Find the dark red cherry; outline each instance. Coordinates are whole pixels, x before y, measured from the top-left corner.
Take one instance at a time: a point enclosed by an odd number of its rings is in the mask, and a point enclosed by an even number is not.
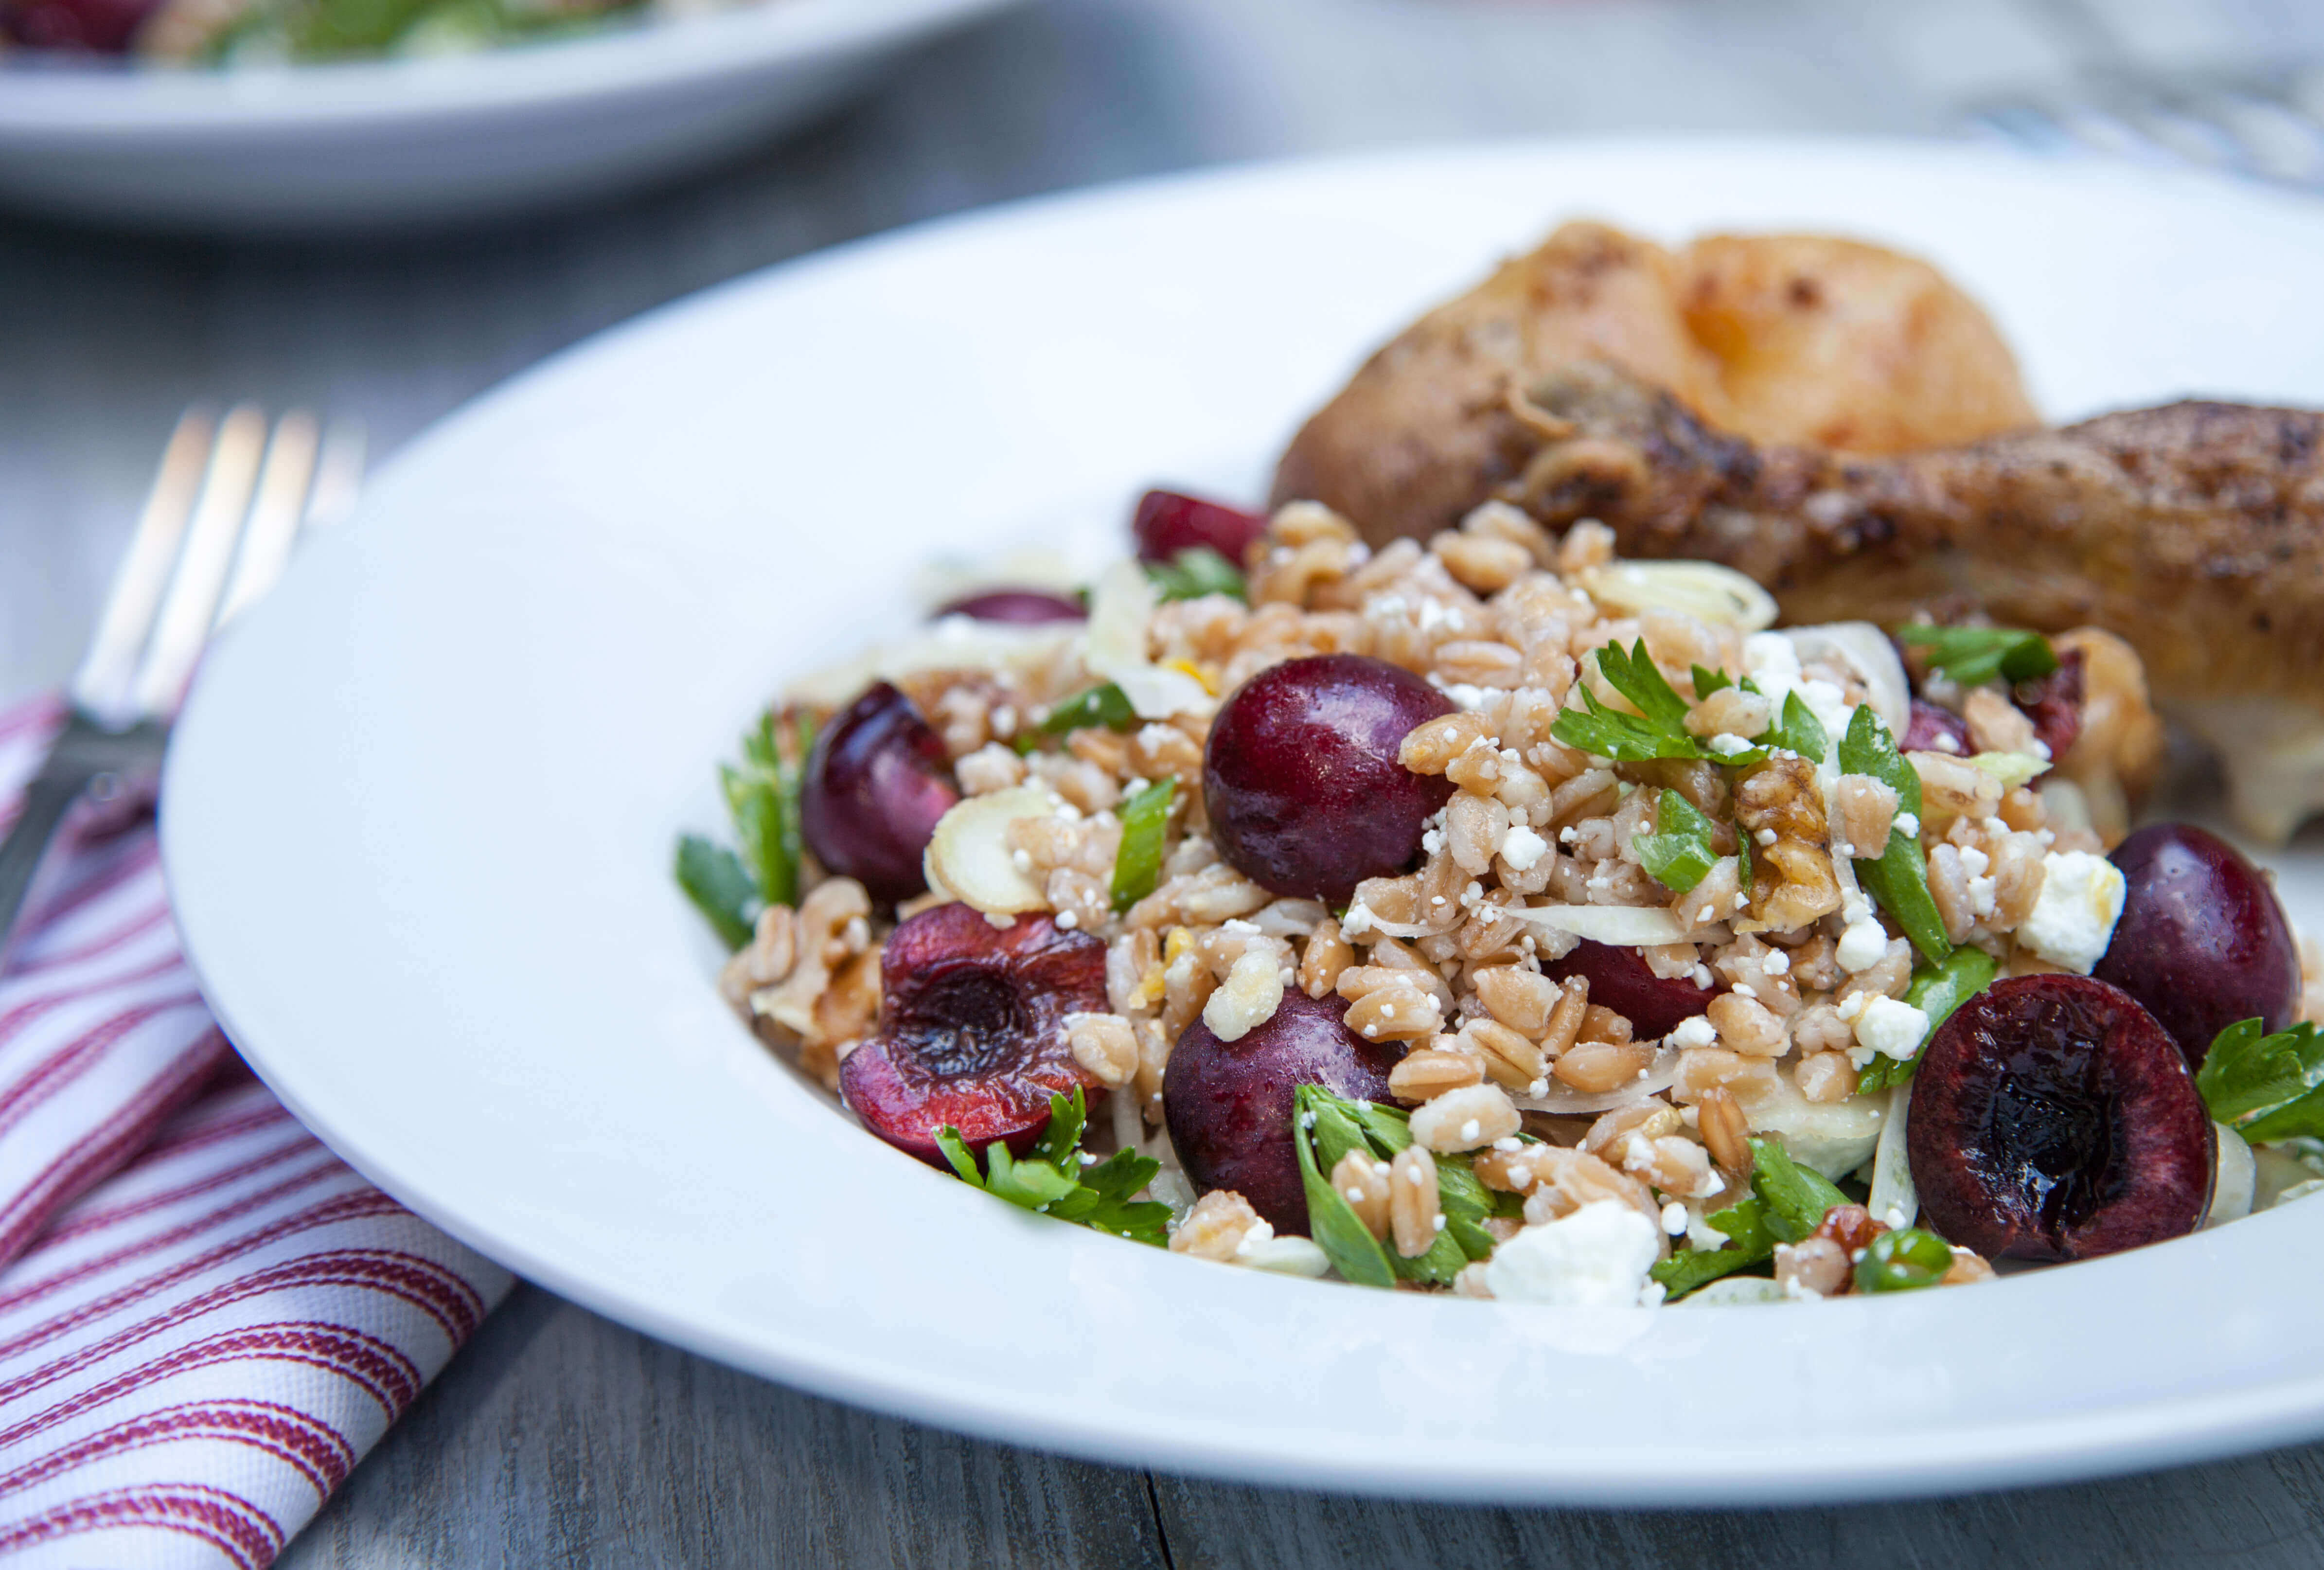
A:
[[[1582,940],[1564,957],[1542,964],[1545,974],[1560,982],[1576,974],[1588,978],[1590,1002],[1608,1008],[1631,1020],[1635,1039],[1655,1039],[1671,1033],[1683,1020],[1702,1013],[1708,1002],[1726,989],[1723,984],[1700,988],[1687,977],[1667,980],[1655,976],[1642,956],[1635,949]]]
[[[957,614],[985,622],[1019,624],[1037,624],[1086,620],[1086,611],[1078,601],[1048,591],[1016,588],[985,590],[948,603],[934,613],[935,618]]]
[[[32,48],[114,54],[127,52],[139,28],[159,7],[159,0],[18,0],[14,4],[0,4],[0,36]]]
[[[2057,1261],[2090,1258],[2184,1234],[2200,1225],[2209,1205],[2216,1155],[2213,1126],[2178,1044],[2134,999],[2117,988],[2088,977],[2047,974],[2003,980],[1962,1005],[1940,1027],[1922,1056],[1910,1102],[1906,1150],[1926,1221],[1949,1240],[1988,1256]]]
[[[1293,1095],[1300,1084],[1318,1084],[1348,1099],[1388,1101],[1388,1073],[1404,1054],[1401,1043],[1368,1041],[1344,1025],[1345,1002],[1331,995],[1318,1001],[1287,989],[1272,1017],[1234,1042],[1222,1041],[1199,1018],[1177,1039],[1164,1073],[1163,1092],[1165,1116],[1178,1158],[1197,1190],[1234,1189],[1279,1231],[1305,1234],[1309,1213],[1290,1129]]]
[[[820,731],[807,765],[800,798],[802,835],[808,847],[827,871],[861,881],[875,900],[890,903],[909,898],[926,888],[921,859],[938,819],[960,799],[942,741],[904,695],[888,682],[876,683]]]
[[[1365,656],[1337,654],[1292,660],[1265,670],[1240,688],[1218,712],[1208,740],[1203,780],[1213,835],[1227,860],[1263,887],[1279,894],[1344,902],[1362,879],[1403,873],[1417,857],[1426,818],[1444,806],[1454,787],[1443,777],[1414,774],[1398,762],[1400,743],[1418,725],[1453,711],[1451,701],[1419,678],[1395,665]]]
[[[936,1142],[936,1131],[949,1124],[976,1150],[999,1139],[1022,1156],[1047,1126],[1052,1095],[1094,1085],[1073,1057],[1063,1023],[1068,1013],[1105,1010],[1104,945],[1086,933],[1060,930],[1047,917],[1027,915],[1007,928],[995,928],[971,906],[946,903],[921,912],[898,926],[882,948],[880,1031],[848,1055],[841,1068],[841,1094],[847,1104],[879,1138],[940,1169],[951,1169]]]
[[[2075,648],[2059,655],[2059,668],[2048,676],[2017,685],[2015,694],[2015,704],[2033,724],[2038,739],[2048,747],[2051,759],[2062,758],[2080,734],[2085,690],[2084,673],[2086,660],[2083,651]]]
[[[1167,564],[1185,550],[1205,548],[1214,550],[1238,568],[1244,567],[1246,549],[1266,531],[1267,518],[1219,503],[1169,491],[1151,490],[1139,498],[1132,525],[1139,559]]]
[[[2216,836],[2185,824],[2157,824],[2125,838],[2109,857],[2126,878],[2125,905],[2109,946],[2093,974],[2135,996],[2178,1041],[2191,1067],[2199,1067],[2218,1031],[2241,1020],[2259,1017],[2269,1032],[2286,1029],[2296,1015],[2301,991],[2297,943],[2269,882],[2245,857]]]
[[[1923,751],[1969,755],[1973,752],[1965,721],[1951,712],[1919,697],[1911,699],[1909,725],[1900,745],[1901,752]]]

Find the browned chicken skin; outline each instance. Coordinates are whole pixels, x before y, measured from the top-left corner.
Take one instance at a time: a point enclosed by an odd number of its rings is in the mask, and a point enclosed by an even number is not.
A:
[[[1959,444],[2038,423],[2007,347],[1978,305],[1926,263],[1858,241],[1806,235],[1707,236],[1674,251],[1600,224],[1576,221],[1561,226],[1533,252],[1508,262],[1472,291],[1425,314],[1378,352],[1296,437],[1282,460],[1275,496],[1322,500],[1351,517],[1423,534],[1454,524],[1484,487],[1513,478],[1534,442],[1507,405],[1508,391],[1582,361],[1605,362],[1665,390],[1714,427],[1757,440],[1875,454]]]

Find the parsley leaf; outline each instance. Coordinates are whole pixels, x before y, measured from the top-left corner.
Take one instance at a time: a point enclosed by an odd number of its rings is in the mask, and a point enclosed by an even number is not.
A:
[[[1781,715],[1769,730],[1755,740],[1757,746],[1767,749],[1784,748],[1814,763],[1821,763],[1829,754],[1831,742],[1820,720],[1796,692],[1787,694]]]
[[[1845,1196],[1821,1174],[1794,1161],[1778,1141],[1755,1137],[1749,1141],[1754,1159],[1752,1183],[1755,1194],[1764,1205],[1763,1219],[1767,1231],[1777,1240],[1795,1243],[1813,1233],[1831,1207],[1848,1203]]]
[[[1683,894],[1699,884],[1718,860],[1712,844],[1713,824],[1678,790],[1663,789],[1656,810],[1656,831],[1635,837],[1632,846],[1643,869],[1666,887]]]
[[[2258,1018],[2233,1023],[2216,1037],[2195,1079],[2211,1117],[2235,1127],[2248,1141],[2260,1142],[2308,1135],[2324,1135],[2324,1038],[2314,1025],[2302,1021],[2283,1031],[2267,1035]]]
[[[1050,1123],[1030,1154],[1021,1159],[1012,1156],[1005,1141],[995,1140],[985,1149],[985,1170],[979,1171],[975,1155],[956,1128],[945,1124],[936,1134],[939,1150],[962,1180],[1028,1210],[1157,1247],[1167,1246],[1169,1207],[1160,1202],[1133,1200],[1159,1169],[1159,1162],[1125,1149],[1087,1169],[1079,1165],[1078,1149],[1085,1123],[1087,1104],[1078,1086],[1069,1095],[1052,1094]]]
[[[1766,1225],[1766,1204],[1754,1195],[1748,1195],[1732,1206],[1707,1216],[1711,1226],[1727,1235],[1727,1242],[1715,1249],[1690,1248],[1677,1251],[1651,1268],[1650,1276],[1665,1287],[1667,1299],[1674,1300],[1714,1280],[1771,1259],[1775,1240]]]
[[[1976,686],[1998,679],[2013,683],[2039,679],[2059,670],[2059,660],[2046,639],[2035,633],[2019,629],[1937,626],[1918,623],[1899,628],[1895,636],[1906,646],[1929,649],[1929,663],[1964,686]]]
[[[1175,799],[1176,780],[1167,776],[1133,794],[1120,808],[1121,834],[1111,885],[1112,909],[1121,913],[1152,892],[1159,881],[1170,811]]]
[[[1040,723],[1019,733],[1012,744],[1021,755],[1035,752],[1043,740],[1059,738],[1077,729],[1102,727],[1118,731],[1129,731],[1138,722],[1135,709],[1118,685],[1108,683],[1087,689],[1053,707]]]
[[[735,853],[698,836],[686,835],[679,839],[673,868],[678,885],[730,949],[739,949],[751,941],[757,916],[763,905],[755,883]]]
[[[1897,922],[1929,961],[1941,965],[1953,952],[1927,883],[1926,863],[1917,839],[1893,825],[1887,844],[1877,859],[1856,858],[1854,864],[1858,882]],[[1919,775],[1897,751],[1894,737],[1868,703],[1858,708],[1840,744],[1838,762],[1842,773],[1863,773],[1889,785],[1898,795],[1896,818],[1917,817],[1923,808]]]
[[[1923,1047],[1951,1012],[1993,983],[1997,972],[1997,961],[1979,948],[1966,947],[1958,949],[1941,965],[1919,966],[1903,1001],[1926,1013],[1929,1028]],[[1917,1069],[1918,1052],[1904,1060],[1877,1055],[1860,1073],[1857,1093],[1866,1094],[1906,1082]]]
[[[1766,754],[1755,749],[1728,754],[1713,751],[1684,728],[1689,706],[1655,668],[1641,638],[1628,651],[1611,642],[1595,651],[1598,668],[1606,683],[1637,708],[1635,715],[1619,711],[1600,699],[1586,682],[1577,684],[1587,711],[1562,710],[1551,730],[1555,739],[1585,753],[1622,762],[1644,762],[1660,759],[1704,759],[1737,765],[1758,762]]]
[[[1147,562],[1142,564],[1162,603],[1196,598],[1210,594],[1220,594],[1247,603],[1248,594],[1244,574],[1221,552],[1208,547],[1196,546],[1180,550],[1168,563]]]

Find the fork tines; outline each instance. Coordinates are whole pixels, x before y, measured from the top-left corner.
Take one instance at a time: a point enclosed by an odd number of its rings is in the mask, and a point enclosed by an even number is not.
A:
[[[262,596],[281,573],[301,526],[334,522],[350,503],[363,462],[361,432],[349,424],[325,432],[313,413],[295,410],[269,429],[263,411],[245,402],[219,419],[199,407],[183,414],[169,443],[85,659],[69,688],[79,711],[111,726],[166,718],[174,711],[209,636]]]

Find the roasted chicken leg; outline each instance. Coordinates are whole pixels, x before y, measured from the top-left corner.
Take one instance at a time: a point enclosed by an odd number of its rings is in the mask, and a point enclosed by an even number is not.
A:
[[[2050,631],[2092,625],[2116,633],[2138,651],[2156,697],[2222,751],[2237,816],[2253,831],[2281,839],[2324,797],[2324,413],[2192,401],[1940,450],[1867,458],[1753,442],[1711,429],[1671,394],[1603,363],[1576,363],[1508,394],[1509,477],[1446,503],[1511,502],[1553,527],[1592,517],[1613,528],[1623,555],[1711,559],[1741,569],[1775,591],[1788,620],[1898,620],[1948,595],[1966,596],[2003,623]],[[1436,520],[1358,513],[1352,519],[1373,540],[1434,531]]]

